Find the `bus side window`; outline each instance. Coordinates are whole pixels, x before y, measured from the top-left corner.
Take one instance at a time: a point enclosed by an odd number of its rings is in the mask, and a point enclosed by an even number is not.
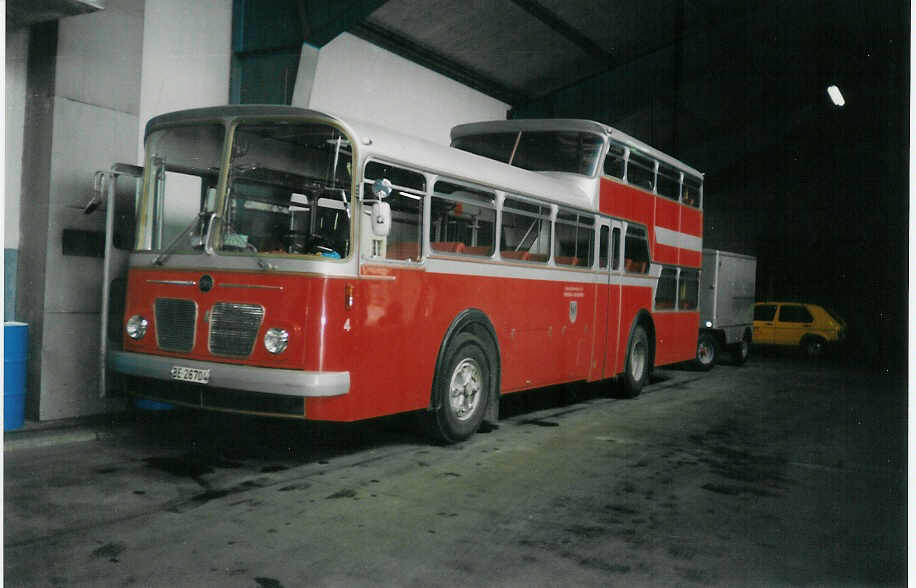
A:
[[[698,306],[699,278],[699,272],[695,269],[681,269],[679,274],[678,287],[678,307],[682,310],[696,310]]]
[[[371,160],[366,166],[364,176],[364,199],[369,201],[373,198],[371,188],[374,181],[380,179],[389,179],[393,187],[391,194],[385,200],[391,207],[392,218],[391,229],[385,241],[384,259],[418,262],[421,256],[423,206],[426,183],[425,177],[420,173]],[[377,252],[381,256],[381,251]]]
[[[631,151],[627,168],[627,182],[632,185],[649,191],[653,191],[655,186],[655,162],[650,158],[634,151]]]
[[[490,192],[443,180],[438,180],[435,185],[431,203],[430,247],[433,252],[488,257],[494,253],[496,220],[495,195]]]
[[[656,310],[670,310],[675,308],[675,301],[677,290],[677,270],[670,268],[663,268],[657,284],[655,302],[655,306]]]
[[[685,174],[682,194],[681,199],[683,203],[693,207],[698,208],[700,204],[701,180],[693,176],[687,175]]]
[[[506,196],[503,206],[500,247],[500,255],[504,259],[528,261],[546,263],[549,257],[551,241],[551,223],[550,218],[551,210],[549,206],[530,202]]]
[[[556,224],[556,236],[554,258],[557,265],[566,265],[584,267],[591,267],[593,262],[594,236],[594,218],[589,215],[578,214],[574,212],[561,209],[558,213]]]
[[[644,274],[648,272],[649,262],[649,256],[647,234],[644,228],[631,225],[627,225],[624,247],[624,268],[627,273],[640,273]]]
[[[604,174],[610,176],[620,179],[624,178],[625,170],[625,151],[624,147],[615,143],[611,142],[604,163]]]
[[[657,183],[657,193],[667,198],[678,200],[680,195],[680,172],[671,166],[663,163],[659,164]]]

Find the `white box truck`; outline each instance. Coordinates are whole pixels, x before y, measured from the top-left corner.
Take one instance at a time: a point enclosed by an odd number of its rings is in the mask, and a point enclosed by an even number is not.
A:
[[[696,366],[707,371],[717,362],[720,352],[730,351],[735,364],[743,364],[748,357],[753,329],[753,307],[755,299],[756,277],[756,257],[718,250],[704,249],[700,285],[700,324],[696,360]]]

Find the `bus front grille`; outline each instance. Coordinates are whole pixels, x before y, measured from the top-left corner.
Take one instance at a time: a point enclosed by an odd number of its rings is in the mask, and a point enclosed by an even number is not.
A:
[[[188,352],[192,350],[194,342],[197,313],[197,305],[193,300],[161,298],[156,300],[155,305],[156,336],[159,348],[163,350],[175,352]]]
[[[210,323],[209,344],[210,352],[214,354],[236,357],[247,357],[252,351],[265,311],[263,307],[258,305],[233,303],[216,303],[210,311]]]

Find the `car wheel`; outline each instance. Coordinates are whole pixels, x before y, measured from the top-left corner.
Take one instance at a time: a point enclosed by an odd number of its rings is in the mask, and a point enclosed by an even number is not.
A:
[[[808,358],[813,359],[823,356],[826,350],[826,341],[819,337],[810,336],[812,337],[806,337],[802,342],[802,347],[805,354]]]

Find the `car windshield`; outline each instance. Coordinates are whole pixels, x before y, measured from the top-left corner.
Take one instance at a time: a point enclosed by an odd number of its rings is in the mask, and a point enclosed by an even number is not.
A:
[[[331,258],[345,258],[350,252],[351,154],[349,142],[336,128],[320,124],[292,124],[258,123],[241,125],[236,129],[232,145],[229,173],[227,206],[215,240],[220,251],[230,253],[310,254]]]

